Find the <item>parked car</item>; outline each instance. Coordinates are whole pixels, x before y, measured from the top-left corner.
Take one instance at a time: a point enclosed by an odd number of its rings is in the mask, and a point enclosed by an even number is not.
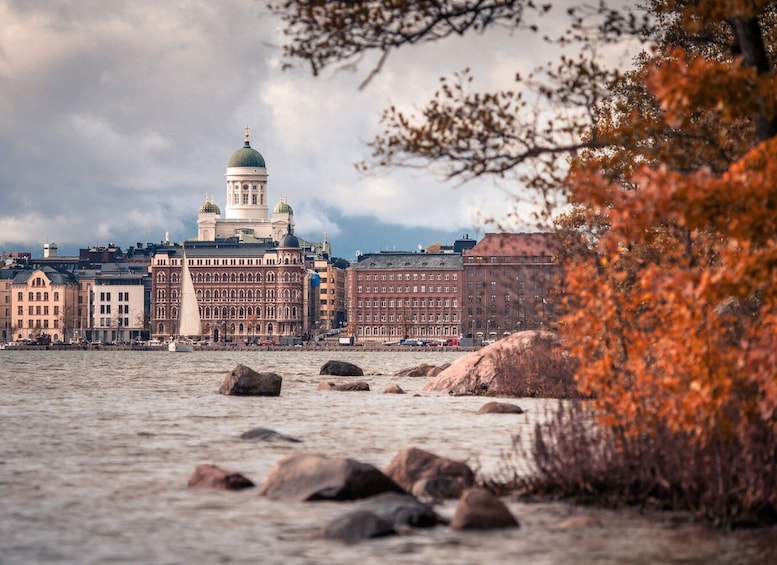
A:
[[[273,340],[263,340],[259,342],[259,345],[264,346],[273,346],[275,345],[275,341]]]

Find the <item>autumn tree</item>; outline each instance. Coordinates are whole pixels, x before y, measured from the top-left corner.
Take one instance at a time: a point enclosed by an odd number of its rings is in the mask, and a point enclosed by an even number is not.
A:
[[[415,115],[389,107],[382,115],[384,130],[371,144],[372,154],[363,167],[444,165],[448,177],[467,180],[490,175],[512,180],[551,201],[560,191],[573,208],[558,219],[568,250],[565,273],[566,311],[561,328],[580,364],[576,377],[582,393],[593,395],[598,420],[620,435],[609,435],[616,450],[641,437],[654,446],[659,435],[683,442],[668,449],[691,452],[695,464],[719,468],[717,482],[727,485],[719,494],[718,518],[751,512],[777,516],[777,284],[777,95],[774,71],[777,55],[777,2],[761,0],[648,0],[568,7],[569,27],[548,41],[576,47],[576,53],[523,78],[517,75],[515,89],[499,92],[475,92],[470,69],[442,79],[439,92]],[[505,27],[532,35],[543,16],[561,8],[526,0],[373,1],[359,2],[312,0],[269,3],[285,22],[287,62],[305,61],[315,73],[375,51],[378,63],[365,76],[372,79],[395,49]],[[607,68],[598,51],[625,41],[641,41],[644,47],[632,69]],[[538,99],[558,112],[548,119],[533,106]],[[748,463],[726,467],[722,454]]]

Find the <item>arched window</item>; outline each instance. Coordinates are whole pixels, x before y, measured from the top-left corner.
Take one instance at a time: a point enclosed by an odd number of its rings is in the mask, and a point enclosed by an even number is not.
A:
[[[245,281],[245,274],[241,272],[238,277],[238,281],[242,283]]]
[[[234,289],[230,291],[230,298],[234,301],[236,298],[236,292]]]
[[[233,283],[236,282],[237,278],[236,274],[234,273],[232,273],[230,277],[230,281]]]
[[[219,283],[220,281],[220,277],[218,273],[214,273],[213,276],[213,282],[215,283]]]
[[[245,311],[243,307],[240,307],[238,310],[238,317],[242,319],[245,317]]]
[[[165,273],[163,272],[159,272],[157,276],[157,282],[160,283],[165,283],[166,279]]]
[[[290,309],[287,305],[284,309],[284,317],[287,319],[291,318],[290,317]]]
[[[210,283],[212,281],[212,277],[211,273],[206,273],[205,276],[205,281],[206,283]]]
[[[292,316],[295,320],[297,317],[297,310],[296,306],[294,307],[292,307]]]
[[[243,289],[240,289],[238,293],[238,297],[241,301],[244,300],[245,296],[245,293]]]
[[[253,274],[249,272],[246,277],[248,283],[252,283],[253,281]]]
[[[218,289],[215,289],[213,292],[213,296],[214,300],[219,300],[220,298],[220,293]]]

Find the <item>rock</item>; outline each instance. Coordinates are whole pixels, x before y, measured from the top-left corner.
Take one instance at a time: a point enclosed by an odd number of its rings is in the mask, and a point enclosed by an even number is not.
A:
[[[279,461],[272,469],[260,490],[260,494],[272,499],[291,501],[334,500],[353,500],[365,498],[384,492],[403,492],[402,488],[374,466],[348,458],[333,458],[312,454],[292,454]]]
[[[494,414],[504,414],[508,413],[515,414],[522,414],[525,412],[517,405],[508,403],[496,402],[488,402],[481,407],[477,412],[477,414],[485,414],[489,413]]]
[[[394,383],[386,387],[382,392],[385,394],[405,394],[405,392],[400,386],[395,383]]]
[[[208,488],[228,490],[237,490],[254,487],[254,483],[239,473],[227,471],[213,464],[201,464],[196,467],[187,484],[188,488]]]
[[[446,520],[435,512],[432,507],[405,493],[386,492],[369,498],[358,503],[356,509],[360,511],[367,511],[376,515],[397,527],[407,527],[420,528],[433,527],[440,524],[447,524]]]
[[[424,377],[431,376],[429,375],[439,368],[430,364],[423,363],[414,367],[406,368],[401,370],[396,373],[396,376],[417,377]]]
[[[356,504],[353,509],[336,518],[322,529],[320,536],[326,539],[335,539],[351,543],[359,540],[395,534],[407,528],[425,528],[448,523],[445,519],[438,515],[430,506],[419,501],[411,495],[392,492],[387,492],[369,498]]]
[[[461,482],[458,478],[449,476],[435,476],[421,479],[415,482],[411,490],[411,494],[421,501],[432,503],[437,503],[447,499],[456,499],[460,497],[464,488]]]
[[[463,489],[474,485],[474,473],[465,463],[436,455],[432,453],[416,448],[407,448],[402,450],[394,457],[385,470],[386,474],[394,481],[408,492],[412,490],[415,483],[421,479],[435,477],[450,477],[460,482]]]
[[[220,393],[226,395],[261,396],[279,396],[281,391],[282,377],[276,373],[268,372],[264,372],[260,373],[242,364],[238,364],[225,378],[219,389]]]
[[[242,439],[251,439],[267,441],[283,441],[295,443],[300,443],[302,440],[276,432],[276,431],[264,428],[257,427],[243,433],[240,437]]]
[[[393,525],[389,522],[368,511],[353,511],[337,517],[320,531],[317,537],[329,540],[338,540],[347,543],[354,543],[361,540],[398,534]]]
[[[347,376],[363,376],[364,374],[363,370],[356,365],[345,361],[329,360],[320,369],[320,375]]]
[[[450,527],[455,530],[474,529],[490,529],[514,527],[519,527],[518,521],[514,517],[504,503],[496,496],[484,489],[476,487],[466,490],[458,502],[451,520]]]
[[[510,355],[514,353],[531,347],[536,337],[558,339],[557,335],[551,332],[529,330],[531,331],[516,332],[485,347],[456,359],[450,366],[424,385],[424,390],[431,391],[445,392],[455,395],[473,395],[500,392],[493,386],[496,379],[496,360],[505,355]]]
[[[320,391],[324,390],[341,391],[369,391],[370,389],[368,383],[361,381],[338,384],[326,381],[321,381],[316,389]]]

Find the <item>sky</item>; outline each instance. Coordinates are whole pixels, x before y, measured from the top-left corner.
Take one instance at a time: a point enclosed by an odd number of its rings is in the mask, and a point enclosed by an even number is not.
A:
[[[403,50],[391,55],[381,72],[363,89],[358,89],[377,59],[364,58],[356,65],[330,70],[315,78],[306,68],[281,70],[280,22],[267,13],[261,0],[0,0],[0,252],[27,251],[40,258],[44,243],[57,243],[60,254],[76,254],[79,248],[115,244],[125,248],[138,242],[183,241],[197,236],[197,210],[210,194],[224,211],[226,163],[233,152],[242,146],[245,126],[250,126],[251,144],[267,161],[269,204],[285,199],[294,210],[297,235],[311,241],[330,240],[333,255],[353,261],[357,253],[414,249],[436,243],[449,243],[466,234],[475,239],[498,229],[484,218],[502,219],[515,231],[530,231],[533,226],[506,218],[522,188],[481,181],[465,183],[445,181],[429,170],[396,171],[364,176],[354,165],[369,156],[367,144],[380,130],[380,111],[391,104],[403,109],[419,108],[439,87],[439,79],[471,66],[479,77],[478,88],[510,87],[516,72],[528,72],[548,59],[548,47],[534,37],[519,37],[500,32]]]

